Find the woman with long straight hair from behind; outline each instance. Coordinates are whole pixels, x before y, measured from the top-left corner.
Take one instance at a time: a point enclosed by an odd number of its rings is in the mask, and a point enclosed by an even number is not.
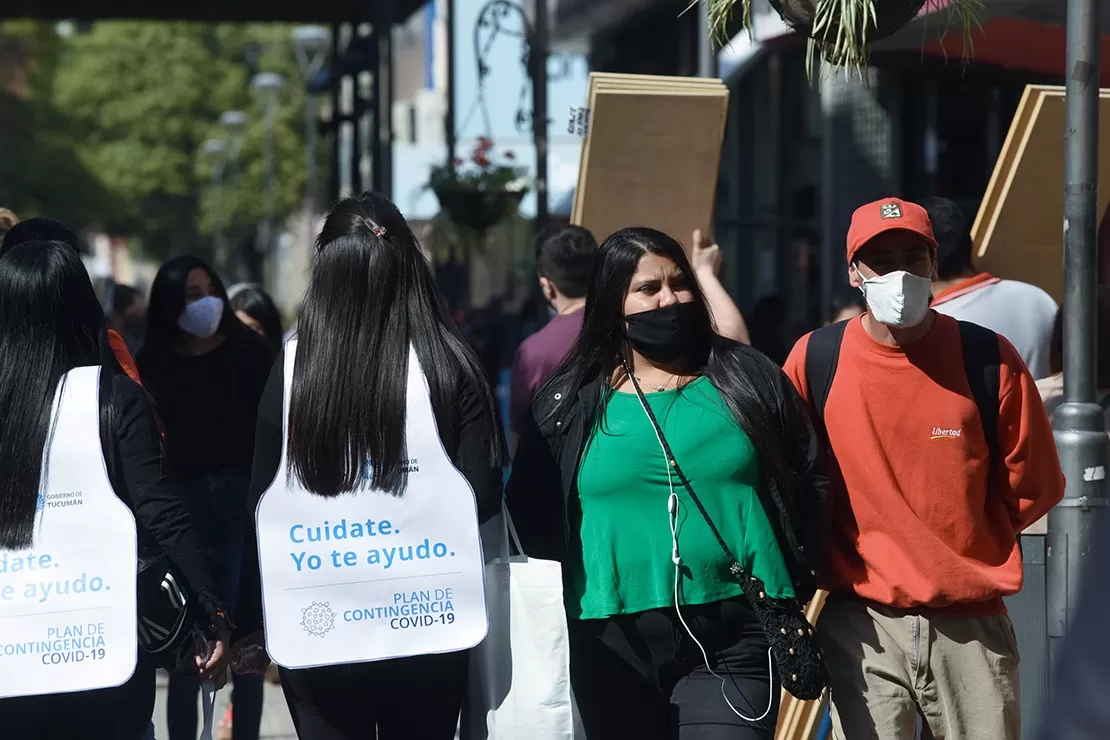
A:
[[[212,639],[211,659],[198,662],[202,679],[212,680],[226,671],[225,644],[230,626],[212,574],[199,548],[182,501],[164,473],[158,426],[149,398],[135,382],[123,375],[108,342],[104,314],[76,249],[61,242],[30,241],[16,246],[0,258],[0,448],[0,626],[0,727],[5,737],[56,740],[88,737],[139,740],[148,728],[155,697],[155,656],[140,650],[140,634],[163,626],[145,606],[152,603],[144,584],[158,592],[161,584],[138,579],[139,564],[167,557],[198,602],[198,627]]]
[[[245,663],[252,654],[262,658],[251,667],[262,671],[267,661],[259,649],[263,624],[266,650],[281,667],[281,680],[300,739],[307,740],[352,740],[356,738],[447,740],[453,738],[465,692],[469,650],[485,636],[486,618],[478,524],[500,511],[505,448],[494,396],[477,358],[452,321],[414,234],[392,201],[370,192],[340,201],[329,215],[319,237],[297,335],[284,346],[260,405],[251,493],[258,505],[257,530],[248,534],[235,654]],[[254,556],[259,568],[246,567]]]
[[[780,682],[801,698],[816,698],[823,686],[823,670],[799,604],[814,594],[813,559],[819,557],[825,483],[817,440],[800,399],[784,373],[759,351],[716,334],[705,297],[679,242],[653,228],[630,228],[614,233],[601,245],[588,290],[580,338],[562,366],[535,396],[506,491],[509,507],[527,554],[562,561],[570,636],[572,685],[589,740],[771,740],[776,726]]]

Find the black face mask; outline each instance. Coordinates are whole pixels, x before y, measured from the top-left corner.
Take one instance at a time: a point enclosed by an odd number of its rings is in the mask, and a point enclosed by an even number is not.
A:
[[[701,325],[699,307],[693,302],[671,304],[665,307],[627,315],[627,336],[634,349],[645,358],[653,362],[668,365],[684,358],[689,359],[703,346],[707,338],[705,330]]]

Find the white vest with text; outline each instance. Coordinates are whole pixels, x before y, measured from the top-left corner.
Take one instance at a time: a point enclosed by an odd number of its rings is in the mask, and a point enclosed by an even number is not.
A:
[[[329,498],[308,492],[291,472],[288,456],[289,414],[297,341],[286,343],[284,366],[284,442],[276,479],[260,500],[256,514],[266,647],[274,662],[288,669],[373,661],[469,649],[483,640],[489,627],[484,594],[484,569],[474,493],[465,478],[452,464],[439,438],[427,382],[414,349],[409,351],[405,432],[407,487],[400,497],[370,487],[368,480],[359,491]]]
[[[38,495],[32,548],[18,551],[0,551],[0,698],[82,691],[118,686],[131,678],[137,662],[136,587],[137,560],[135,519],[127,505],[117,497],[108,477],[101,444],[98,394],[100,367],[85,367],[72,370],[61,380],[54,402],[52,431],[44,454],[42,481]]]

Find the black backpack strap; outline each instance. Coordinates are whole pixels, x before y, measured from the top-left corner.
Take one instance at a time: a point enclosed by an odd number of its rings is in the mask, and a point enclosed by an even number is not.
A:
[[[837,367],[841,346],[848,319],[834,324],[822,327],[811,333],[806,349],[805,367],[809,398],[822,423],[824,419],[824,411]]]
[[[1001,455],[998,438],[999,397],[1000,355],[998,335],[991,330],[970,322],[958,321],[965,369],[972,396],[978,409],[982,427],[989,451],[992,469],[999,464]]]

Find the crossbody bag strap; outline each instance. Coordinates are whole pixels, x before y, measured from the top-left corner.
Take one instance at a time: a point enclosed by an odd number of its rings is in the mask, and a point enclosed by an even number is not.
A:
[[[658,421],[655,416],[627,362],[625,362],[624,367],[643,408],[647,415],[653,427],[670,465],[690,496],[729,561],[730,570],[735,575],[739,573],[740,567],[730,548],[725,541],[695,492],[692,486],[679,465]]]

